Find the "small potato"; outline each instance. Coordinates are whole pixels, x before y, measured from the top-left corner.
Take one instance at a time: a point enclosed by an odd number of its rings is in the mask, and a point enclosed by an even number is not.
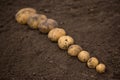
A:
[[[32,8],[24,8],[20,10],[16,13],[15,17],[17,22],[21,24],[26,24],[29,17],[30,16],[36,13],[36,10]]]
[[[80,51],[82,51],[82,48],[78,45],[74,45],[76,44],[72,45],[68,48],[68,54],[71,56],[77,56]]]
[[[68,49],[69,46],[75,43],[74,42],[74,41],[72,37],[68,36],[63,36],[59,38],[58,42],[58,46],[62,49]]]
[[[56,28],[52,29],[48,34],[48,37],[50,40],[55,42],[59,40],[58,39],[62,36],[65,36],[66,34],[65,30],[61,28]]]
[[[27,24],[33,29],[38,29],[38,24],[45,22],[47,19],[48,18],[44,15],[40,14],[35,14],[31,15],[28,19]]]
[[[78,58],[81,62],[87,62],[90,57],[90,56],[89,52],[85,51],[81,51],[80,53],[79,51]]]
[[[91,57],[87,62],[88,67],[91,68],[95,68],[98,64],[99,62],[97,58],[95,57]]]
[[[96,71],[100,73],[104,73],[106,68],[105,64],[101,63],[96,66]]]
[[[45,33],[47,33],[52,29],[58,26],[58,24],[55,20],[51,19],[47,19],[46,21],[38,25],[38,27],[40,31],[40,32]]]

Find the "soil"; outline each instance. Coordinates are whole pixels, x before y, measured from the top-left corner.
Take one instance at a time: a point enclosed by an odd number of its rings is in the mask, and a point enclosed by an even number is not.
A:
[[[120,0],[0,0],[0,80],[120,80]],[[80,45],[83,49],[88,51],[92,54],[90,55],[98,58],[100,62],[105,63],[107,68],[105,73],[101,74],[97,73],[94,69],[89,69],[86,64],[81,62],[75,57],[70,57],[65,50],[61,50],[56,43],[51,42],[47,37],[47,34],[43,34],[38,31],[39,30],[34,30],[30,29],[28,25],[22,25],[16,22],[15,17],[15,15],[19,9],[29,7],[35,8],[38,12],[38,13],[45,14],[48,18],[52,18],[56,20],[59,24],[59,27],[63,28],[66,30],[67,34],[73,37],[75,41],[75,45],[76,44]]]

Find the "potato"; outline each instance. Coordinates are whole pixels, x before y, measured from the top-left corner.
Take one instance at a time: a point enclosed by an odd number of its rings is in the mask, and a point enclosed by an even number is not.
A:
[[[40,31],[40,32],[45,33],[47,33],[52,29],[58,26],[58,24],[55,20],[51,19],[47,19],[46,21],[38,25],[38,27]]]
[[[82,51],[82,48],[78,45],[74,45],[76,44],[72,45],[68,48],[68,54],[71,56],[77,56],[80,51]]]
[[[89,52],[85,51],[81,51],[80,53],[79,51],[78,58],[81,62],[87,62],[90,57],[90,56]]]
[[[44,15],[40,14],[35,14],[31,15],[28,19],[27,24],[33,29],[38,29],[38,24],[45,22],[47,19],[48,18]]]
[[[56,28],[52,29],[48,34],[48,37],[50,40],[55,42],[59,40],[58,39],[62,36],[65,36],[66,34],[65,30],[61,28]]]
[[[74,41],[72,37],[68,36],[63,36],[59,38],[58,41],[58,46],[62,49],[68,49],[69,46],[75,43],[74,42]]]
[[[32,8],[24,8],[20,10],[16,13],[15,17],[17,22],[21,24],[26,24],[29,17],[30,16],[36,13],[36,10]]]
[[[101,63],[96,66],[96,71],[100,73],[104,73],[106,68],[105,64]]]
[[[91,57],[87,62],[88,67],[91,68],[95,68],[98,64],[99,62],[97,58],[95,57]]]

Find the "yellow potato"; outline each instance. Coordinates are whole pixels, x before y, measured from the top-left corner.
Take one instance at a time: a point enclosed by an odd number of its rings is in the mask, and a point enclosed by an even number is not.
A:
[[[77,56],[80,51],[82,51],[82,48],[78,45],[74,45],[76,44],[72,45],[68,48],[68,54],[71,56]]]
[[[40,31],[40,32],[45,33],[47,33],[52,29],[58,26],[58,24],[55,20],[51,19],[47,19],[46,21],[38,25],[38,27]]]
[[[56,41],[54,42],[58,41],[58,40],[61,36],[65,36],[66,34],[65,30],[61,28],[56,28],[52,29],[48,34],[48,38],[52,41]]]
[[[74,42],[74,41],[72,37],[68,36],[63,36],[59,38],[58,42],[58,46],[62,49],[68,49],[69,46],[75,43]]]
[[[48,18],[44,15],[40,14],[35,14],[31,15],[28,19],[27,24],[33,29],[38,29],[38,25],[46,21],[47,19]]]
[[[90,57],[90,56],[89,52],[85,51],[81,51],[80,53],[79,51],[78,58],[81,62],[87,62]]]
[[[20,10],[16,13],[15,17],[17,22],[21,24],[26,24],[29,17],[37,12],[36,11],[36,10],[32,8],[24,8]]]
[[[91,57],[87,62],[88,67],[91,68],[95,68],[98,64],[99,62],[97,58],[95,57]]]
[[[101,63],[96,66],[96,71],[100,73],[104,73],[106,68],[105,64]]]

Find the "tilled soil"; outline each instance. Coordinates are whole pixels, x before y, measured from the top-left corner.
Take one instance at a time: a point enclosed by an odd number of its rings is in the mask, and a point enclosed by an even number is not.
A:
[[[120,0],[0,0],[0,80],[120,80]],[[15,17],[15,15],[19,9],[23,8],[25,7],[30,7],[34,8],[39,12],[37,13],[45,14],[48,18],[52,18],[58,21],[60,27],[65,29],[68,35],[72,36],[74,39],[76,44],[78,44],[84,49],[90,52],[92,57],[93,56],[94,56],[98,58],[100,62],[105,63],[107,67],[107,69],[105,73],[104,74],[100,74],[95,71],[95,69],[89,69],[86,65],[86,63],[83,63],[79,61],[76,57],[71,57],[66,53],[68,52],[60,49],[59,50],[57,43],[53,43],[47,38],[47,34],[43,34],[38,31],[39,30],[34,30],[30,29],[28,25],[22,25],[16,22]]]

